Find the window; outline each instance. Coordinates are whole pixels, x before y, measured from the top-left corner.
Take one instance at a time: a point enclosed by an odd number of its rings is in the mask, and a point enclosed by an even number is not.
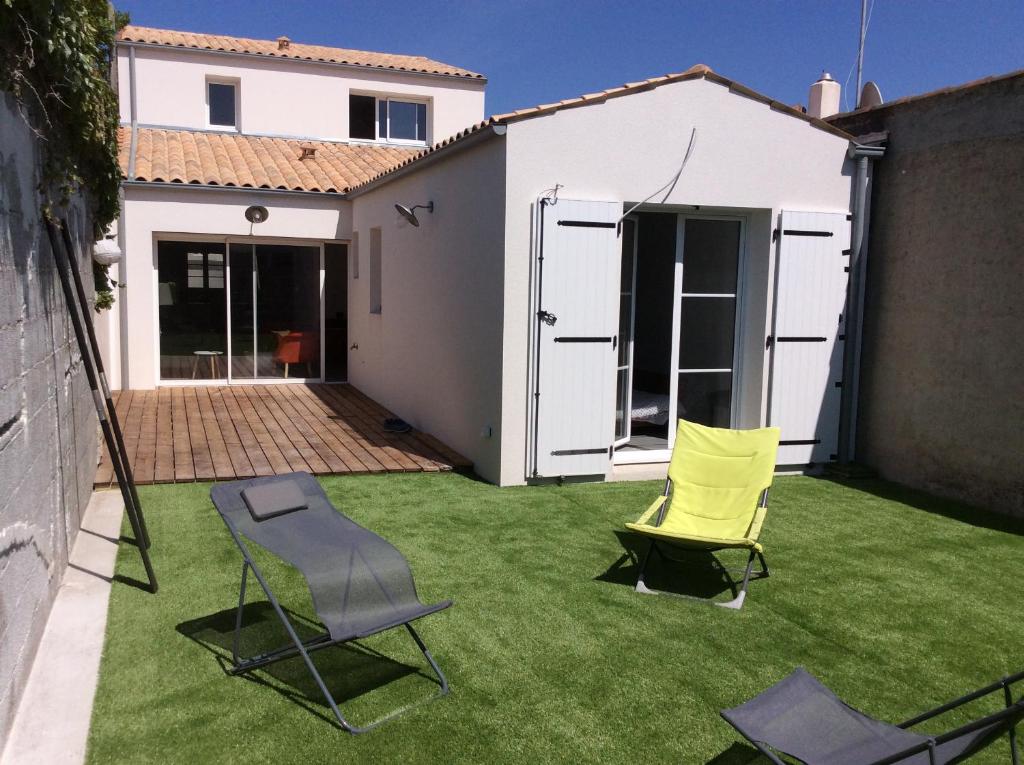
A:
[[[350,138],[377,140],[375,117],[376,99],[372,96],[350,95],[349,113],[350,125]]]
[[[427,139],[427,103],[352,94],[350,98],[349,110],[350,116],[350,137],[358,139],[414,142],[425,143]]]
[[[237,127],[237,100],[236,96],[237,88],[235,83],[208,81],[207,87],[208,121],[210,127],[226,127],[233,128]]]
[[[382,313],[382,291],[381,232],[381,228],[370,228],[370,313],[378,314]]]
[[[187,252],[187,261],[186,282],[189,289],[224,289],[224,258],[223,253],[217,253]]]

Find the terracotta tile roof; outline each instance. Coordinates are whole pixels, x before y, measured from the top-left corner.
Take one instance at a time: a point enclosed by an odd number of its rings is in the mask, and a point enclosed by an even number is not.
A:
[[[128,25],[118,33],[118,40],[204,50],[254,54],[271,57],[343,64],[401,71],[442,75],[486,81],[481,74],[418,56],[371,52],[290,42],[284,37],[277,40],[259,40],[226,36],[185,32]]]
[[[134,180],[180,184],[341,193],[401,162],[417,151],[403,148],[239,135],[235,133],[224,133],[146,128],[138,128]],[[124,126],[119,129],[119,159],[123,175],[128,178],[131,127]],[[313,149],[313,156],[302,160],[303,149]]]
[[[493,116],[486,120],[469,127],[440,143],[418,152],[350,189],[354,191],[366,186],[400,169],[489,127],[504,125],[573,108],[601,103],[614,98],[654,89],[663,85],[690,80],[705,79],[727,87],[731,91],[764,103],[772,109],[800,119],[819,129],[853,142],[853,136],[828,122],[808,115],[802,110],[770,98],[717,73],[704,64],[696,64],[683,72],[656,77],[553,103],[535,106]]]

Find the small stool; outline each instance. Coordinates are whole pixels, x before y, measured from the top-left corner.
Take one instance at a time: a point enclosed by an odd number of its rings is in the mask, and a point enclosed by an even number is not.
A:
[[[219,358],[223,355],[224,351],[197,350],[193,352],[194,358],[192,368],[192,379],[196,379],[199,362],[204,357],[209,358],[211,379],[218,379],[220,376],[220,371]]]

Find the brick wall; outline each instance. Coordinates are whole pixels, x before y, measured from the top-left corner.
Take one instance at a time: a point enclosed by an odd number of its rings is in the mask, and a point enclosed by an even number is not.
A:
[[[97,457],[97,420],[39,211],[39,156],[37,142],[5,93],[0,102],[0,743],[6,738],[44,626],[91,492]],[[67,213],[77,241],[90,242],[91,225],[78,198]],[[79,265],[91,292],[91,267],[85,258]]]

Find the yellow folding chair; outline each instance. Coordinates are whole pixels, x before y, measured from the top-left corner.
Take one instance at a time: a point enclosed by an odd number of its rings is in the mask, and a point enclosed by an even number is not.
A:
[[[667,594],[690,597],[676,593],[666,593],[648,588],[643,578],[653,552],[666,559],[673,560],[661,547],[710,552],[732,548],[749,549],[750,553],[740,589],[730,577],[734,598],[727,603],[695,598],[733,609],[742,608],[756,555],[762,568],[753,578],[768,577],[769,571],[758,539],[766,515],[768,492],[773,478],[780,429],[733,430],[707,427],[680,419],[664,492],[635,523],[627,523],[625,528],[650,538],[651,542],[640,566],[636,587],[637,592],[648,594]]]

